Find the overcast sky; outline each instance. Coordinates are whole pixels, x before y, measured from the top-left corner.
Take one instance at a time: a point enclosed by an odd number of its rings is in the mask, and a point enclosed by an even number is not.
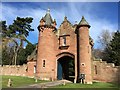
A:
[[[67,16],[68,20],[74,25],[76,20],[79,23],[83,15],[87,21],[88,21],[91,26],[90,31],[90,35],[93,39],[95,44],[95,47],[97,47],[97,38],[100,34],[100,33],[103,29],[107,29],[111,32],[116,32],[114,31],[118,30],[118,3],[116,2],[79,2],[58,2],[60,3],[54,2],[49,3],[47,2],[3,2],[2,5],[2,16],[1,20],[6,20],[8,25],[12,24],[14,19],[16,19],[17,16],[24,17],[33,17],[33,23],[31,24],[35,31],[31,32],[27,38],[30,42],[35,43],[39,42],[38,41],[38,32],[37,27],[39,24],[40,19],[45,15],[48,8],[50,8],[50,12],[53,19],[56,19],[57,23],[57,26],[58,28],[64,19],[64,16]]]

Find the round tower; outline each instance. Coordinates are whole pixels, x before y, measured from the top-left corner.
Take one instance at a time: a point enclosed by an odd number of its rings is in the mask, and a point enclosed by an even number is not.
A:
[[[91,48],[89,38],[89,30],[90,26],[83,16],[82,17],[82,18],[80,22],[77,27],[77,31],[78,29],[77,33],[79,37],[78,38],[78,42],[79,54],[78,52],[79,56],[79,60],[78,58],[79,62],[79,78],[83,77],[84,78],[84,82],[87,84],[92,84],[92,80],[91,65]],[[85,75],[85,79],[84,77]]]
[[[37,60],[37,66],[36,70],[37,69],[36,73],[37,77],[38,78],[42,80],[51,80],[55,79],[55,70],[56,66],[55,68],[56,65],[54,59],[55,61],[55,52],[54,48],[55,50],[54,43],[55,36],[54,32],[56,29],[56,21],[54,20],[52,20],[52,18],[50,14],[50,11],[49,8],[46,14],[40,21],[40,23],[38,27],[39,33],[38,45]]]

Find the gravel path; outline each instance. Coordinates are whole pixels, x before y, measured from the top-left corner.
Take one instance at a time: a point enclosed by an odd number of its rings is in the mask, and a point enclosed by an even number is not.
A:
[[[48,88],[54,86],[67,84],[65,83],[73,83],[71,81],[65,80],[58,80],[60,81],[55,81],[42,83],[30,85],[21,87],[17,87],[20,88]]]

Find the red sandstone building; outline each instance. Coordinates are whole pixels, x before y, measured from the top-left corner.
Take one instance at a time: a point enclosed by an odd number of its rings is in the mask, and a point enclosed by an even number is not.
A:
[[[81,22],[80,20],[79,24],[72,25],[67,19],[67,17],[64,17],[64,19],[59,28],[56,28],[56,23],[55,19],[53,20],[50,14],[50,13],[49,9],[46,14],[40,21],[38,28],[39,31],[38,44],[36,48],[33,52],[28,58],[28,64],[27,62],[28,70],[28,76],[33,76],[33,75],[39,79],[44,80],[59,80],[64,79],[78,81],[82,74],[84,76],[85,74],[85,83],[90,84],[92,84],[92,75],[91,66],[92,62],[91,55],[91,49],[93,44],[91,39],[89,35],[89,30],[90,26],[88,22],[86,21],[84,17],[82,17]]]

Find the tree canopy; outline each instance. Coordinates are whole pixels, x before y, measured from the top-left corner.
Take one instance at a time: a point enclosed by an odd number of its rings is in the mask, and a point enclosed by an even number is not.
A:
[[[30,31],[34,31],[34,29],[32,29],[31,24],[33,20],[33,18],[32,17],[20,18],[22,17],[17,17],[12,24],[8,26],[6,25],[6,21],[0,21],[0,25],[2,28],[2,44],[3,50],[2,48],[2,53],[3,59],[2,57],[3,64],[16,64],[14,65],[18,64],[22,64],[26,62],[25,60],[26,56],[25,57],[26,52],[25,54],[24,44],[23,42],[31,43],[26,39],[29,34]],[[9,51],[11,50],[11,52],[7,52]]]
[[[6,37],[7,35],[7,28],[6,21],[0,21],[0,26],[2,29],[2,37]]]
[[[115,33],[112,40],[110,42],[109,46],[105,49],[108,54],[108,62],[112,62],[116,64],[114,65],[120,65],[120,31],[119,31],[115,32]]]
[[[13,35],[13,33],[21,35],[25,35],[26,38],[29,34],[29,31],[34,31],[34,29],[32,29],[30,24],[32,23],[33,18],[29,17],[23,18],[17,17],[16,20],[14,20],[13,24],[9,26],[9,28],[11,32],[10,33],[12,32]]]
[[[103,59],[103,60],[108,62],[109,63],[114,63],[116,65],[120,65],[120,31],[116,31],[115,33],[110,33],[106,32],[102,33],[100,37],[103,37],[100,39],[99,37],[99,40],[98,40],[101,45],[103,45],[104,48],[100,49],[102,48],[96,49],[94,49],[94,53],[93,51],[95,57]],[[113,36],[110,36],[111,35]]]

